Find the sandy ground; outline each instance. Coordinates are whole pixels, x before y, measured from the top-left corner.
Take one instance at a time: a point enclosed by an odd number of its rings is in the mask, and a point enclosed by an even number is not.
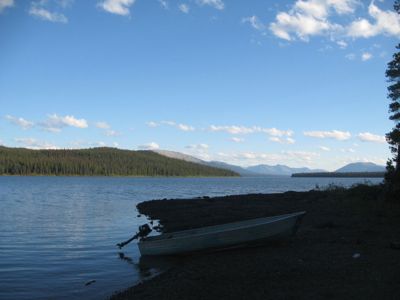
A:
[[[307,214],[304,218],[297,235],[291,238],[257,247],[203,254],[174,258],[167,271],[154,278],[116,294],[112,299],[307,299],[400,299],[400,251],[397,246],[400,241],[400,203],[386,202],[381,198],[381,187],[360,186],[349,190],[335,189],[327,191],[289,192],[281,194],[259,194],[183,200],[159,200],[140,203],[138,207],[139,211],[154,219],[159,219],[165,232],[217,224],[252,218],[306,210]]]

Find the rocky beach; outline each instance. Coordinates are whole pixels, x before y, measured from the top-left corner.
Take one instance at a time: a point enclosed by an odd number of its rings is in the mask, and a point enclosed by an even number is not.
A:
[[[400,299],[400,204],[383,200],[383,186],[359,185],[349,189],[333,187],[323,190],[314,190],[307,192],[289,192],[277,194],[255,194],[208,198],[165,200],[158,200],[143,202],[138,205],[138,210],[152,219],[159,220],[164,232],[168,232],[261,217],[306,210],[307,214],[304,218],[298,232],[294,237],[256,247],[238,249],[172,258],[173,262],[162,274],[114,295],[111,299],[371,299]]]

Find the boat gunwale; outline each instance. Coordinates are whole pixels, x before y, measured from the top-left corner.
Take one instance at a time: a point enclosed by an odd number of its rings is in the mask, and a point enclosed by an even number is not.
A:
[[[273,222],[280,221],[290,218],[302,216],[306,214],[306,211],[301,211],[293,213],[281,215],[266,217],[251,219],[240,221],[221,224],[202,227],[195,228],[186,230],[172,232],[150,237],[138,242],[139,245],[150,244],[158,242],[175,240],[182,239],[186,239],[192,237],[196,237],[213,234],[246,229],[252,227],[256,227],[268,224]],[[191,234],[190,231],[208,229],[216,228],[229,225],[238,225],[251,221],[263,220],[265,219],[271,219],[258,224],[249,224],[241,227],[239,226],[232,228],[226,228],[209,232],[200,232]],[[174,234],[180,234],[180,236],[174,236]]]

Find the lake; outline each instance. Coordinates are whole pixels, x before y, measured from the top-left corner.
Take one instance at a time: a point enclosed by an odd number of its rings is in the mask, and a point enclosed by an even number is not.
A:
[[[288,191],[304,191],[312,189],[317,185],[322,188],[332,184],[348,186],[361,182],[379,183],[383,179],[339,178],[242,177],[238,178],[126,178],[94,177],[17,177],[1,176],[0,184],[0,299],[99,299],[106,298],[114,292],[131,286],[144,278],[137,265],[140,255],[134,242],[122,250],[127,259],[120,259],[120,251],[115,244],[128,238],[137,231],[137,226],[148,221],[144,216],[139,217],[135,207],[137,203],[148,200],[167,198],[177,198],[255,193],[274,193]],[[85,283],[92,280],[96,281],[86,287]]]

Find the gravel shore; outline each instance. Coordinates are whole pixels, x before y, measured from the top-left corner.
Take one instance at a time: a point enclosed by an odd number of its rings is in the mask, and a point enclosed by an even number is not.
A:
[[[158,219],[166,232],[218,224],[234,221],[306,210],[307,214],[304,218],[299,230],[295,237],[253,248],[246,248],[175,258],[169,269],[160,275],[114,295],[112,299],[308,299],[400,299],[400,252],[399,248],[400,236],[400,203],[390,203],[383,201],[381,187],[360,185],[351,189],[334,188],[326,191],[290,192],[279,194],[258,194],[182,200],[157,200],[140,203],[138,207],[139,211],[153,219]]]

